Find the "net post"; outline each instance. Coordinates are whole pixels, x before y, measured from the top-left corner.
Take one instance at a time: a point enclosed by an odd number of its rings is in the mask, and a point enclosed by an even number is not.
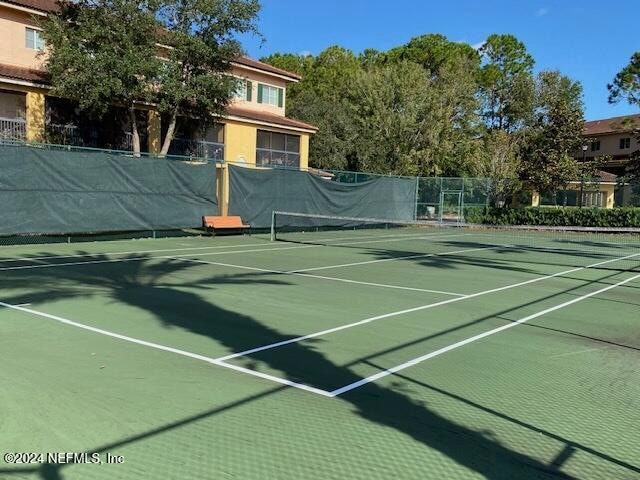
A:
[[[272,210],[271,219],[270,237],[270,241],[272,241],[272,242],[276,240],[275,230],[276,212]]]

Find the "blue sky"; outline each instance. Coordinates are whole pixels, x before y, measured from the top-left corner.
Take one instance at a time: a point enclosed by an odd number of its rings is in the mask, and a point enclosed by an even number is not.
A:
[[[249,55],[258,58],[275,52],[318,53],[328,46],[337,44],[359,53],[367,47],[383,50],[405,43],[412,37],[427,33],[441,33],[453,41],[464,41],[474,45],[481,43],[490,33],[511,33],[524,42],[536,61],[536,69],[557,69],[583,84],[587,120],[638,112],[626,104],[608,105],[606,85],[628,61],[634,51],[640,50],[640,39],[637,22],[640,17],[640,0],[595,1],[561,0],[552,1],[514,0],[450,0],[446,1],[410,0],[262,0],[259,28],[265,39],[263,44],[256,37],[243,39],[243,44]]]

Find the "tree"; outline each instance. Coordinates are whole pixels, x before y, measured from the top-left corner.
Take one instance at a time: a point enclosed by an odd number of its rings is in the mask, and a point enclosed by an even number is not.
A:
[[[519,136],[507,133],[503,130],[492,130],[487,132],[483,139],[482,155],[478,155],[478,160],[473,171],[474,175],[491,179],[490,197],[496,206],[503,206],[509,204],[513,196],[521,187],[519,176],[522,167],[519,154]]]
[[[556,194],[560,187],[578,179],[580,175],[580,166],[573,156],[582,144],[582,131],[584,122],[581,85],[556,71],[544,71],[539,74],[536,80],[536,107],[532,124],[525,132],[526,140],[523,152],[521,178],[538,191]]]
[[[635,107],[640,107],[640,51],[633,53],[628,65],[623,68],[615,77],[612,84],[608,85],[610,103],[616,103],[624,99],[631,105]],[[635,184],[640,184],[640,150],[637,150],[632,153],[629,163],[626,165],[623,180]],[[640,143],[640,125],[632,121],[628,121],[626,125],[620,125],[626,129],[633,128],[634,135]]]
[[[198,119],[203,127],[213,122],[217,116],[222,115],[237,86],[237,81],[228,74],[232,61],[243,52],[235,35],[249,32],[258,33],[254,23],[260,7],[258,0],[160,0],[157,17],[168,46],[168,61],[164,62],[158,79],[155,97],[159,110],[168,116],[169,122],[160,155],[166,155],[174,135],[179,115]]]
[[[49,46],[47,67],[51,75],[54,94],[77,100],[81,108],[101,114],[114,104],[126,107],[129,113],[134,153],[141,152],[136,117],[136,107],[142,103],[153,104],[170,119],[160,154],[166,155],[174,135],[178,116],[197,118],[204,127],[222,113],[238,83],[228,73],[231,61],[241,53],[241,47],[234,37],[237,33],[256,32],[254,23],[259,7],[258,0],[80,0],[63,3],[59,13],[51,15],[41,23]]]
[[[528,120],[533,107],[533,82],[532,71],[534,64],[534,59],[527,51],[524,44],[511,35],[503,35],[493,34],[488,37],[485,43],[480,49],[483,61],[479,74],[480,92],[483,104],[482,114],[489,128],[494,129],[503,129],[510,132],[522,127]]]
[[[79,0],[75,2],[62,3],[58,14],[48,16],[41,24],[47,45],[46,66],[51,77],[52,94],[76,100],[80,108],[102,116],[113,104],[125,107],[128,111],[134,153],[140,154],[140,140],[137,126],[136,103],[151,100],[150,83],[157,73],[159,62],[156,57],[155,35],[156,25],[153,9],[144,3],[122,0]]]
[[[299,75],[305,78],[306,74],[312,68],[314,61],[314,57],[311,55],[305,55],[290,53],[277,53],[277,52],[266,57],[259,58],[261,62],[267,63],[273,66]]]
[[[609,92],[609,103],[616,103],[625,98],[629,104],[640,108],[640,51],[633,54],[628,64],[617,74],[612,83],[607,85]]]
[[[479,66],[480,58],[477,51],[466,43],[449,41],[446,36],[439,34],[428,34],[412,38],[407,44],[392,49],[385,54],[386,62],[409,61],[419,64],[431,75],[436,76],[445,66],[457,61],[462,58],[468,60],[468,66],[476,70]]]
[[[269,63],[280,68],[290,69],[303,75],[302,81],[288,88],[287,97],[287,114],[315,125],[320,129],[310,140],[310,164],[318,168],[349,169],[355,170],[359,168],[354,142],[357,135],[354,119],[357,115],[347,97],[355,75],[362,67],[353,52],[338,46],[331,46],[315,57],[303,57],[293,54],[276,54],[263,59]]]

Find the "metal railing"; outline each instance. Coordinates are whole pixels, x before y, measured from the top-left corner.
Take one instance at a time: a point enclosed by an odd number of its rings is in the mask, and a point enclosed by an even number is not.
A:
[[[24,140],[26,137],[26,120],[19,118],[12,118],[0,117],[0,139],[7,140]]]
[[[224,160],[224,143],[210,142],[202,140],[194,140],[178,138],[174,138],[171,143],[168,154],[172,155],[176,155],[222,161]]]

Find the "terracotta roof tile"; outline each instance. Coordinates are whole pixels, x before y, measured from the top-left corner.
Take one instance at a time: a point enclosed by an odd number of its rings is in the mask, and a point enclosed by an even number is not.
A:
[[[19,80],[41,83],[48,83],[48,74],[44,71],[9,65],[4,64],[0,64],[0,77],[6,77]]]
[[[625,120],[635,120],[636,124],[636,127],[640,127],[640,114],[633,115],[629,115],[584,122],[584,135],[598,135],[619,132],[629,131],[629,128],[622,125]]]
[[[2,1],[20,6],[37,10],[44,12],[55,12],[59,10],[58,0],[4,0]]]
[[[279,125],[286,127],[299,128],[309,130],[317,130],[317,127],[300,121],[266,112],[260,112],[243,108],[235,105],[231,105],[227,107],[227,113],[230,115],[257,121]]]
[[[607,183],[616,183],[618,179],[618,177],[614,174],[608,172],[602,171],[598,171],[598,175],[600,182]]]
[[[300,75],[281,69],[272,66],[263,62],[258,61],[245,56],[242,56],[235,59],[234,62],[238,64],[246,66],[260,70],[285,76],[290,78],[294,80],[299,80],[302,78]]]

